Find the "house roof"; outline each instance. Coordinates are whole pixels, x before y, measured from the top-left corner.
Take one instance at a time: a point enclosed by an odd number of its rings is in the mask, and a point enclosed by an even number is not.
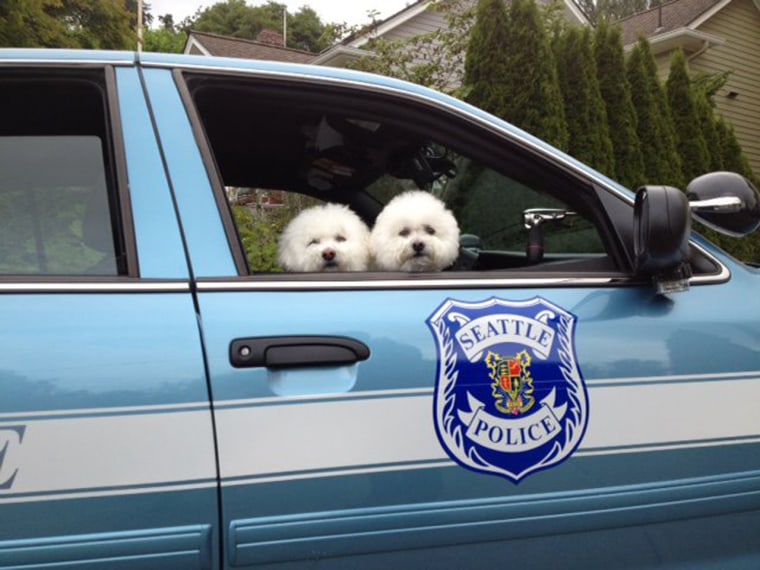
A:
[[[672,0],[664,3],[659,7],[655,7],[622,19],[618,22],[621,27],[623,43],[625,45],[635,43],[641,37],[651,38],[685,28],[695,28],[704,21],[705,17],[710,15],[727,4],[728,0]]]
[[[363,48],[371,39],[382,36],[416,17],[426,11],[432,5],[432,0],[417,0],[410,3],[404,8],[384,19],[360,30],[348,36],[335,45],[320,54],[315,63],[323,65],[340,65],[343,61],[357,58],[367,54]],[[589,25],[589,20],[573,0],[563,0],[567,12],[580,23]],[[536,0],[543,4],[548,3],[549,0]]]
[[[191,30],[188,37],[184,52],[191,53],[194,48],[206,55],[210,56],[229,57],[247,59],[253,59],[299,63],[310,63],[319,55],[314,53],[276,45],[272,43],[224,36]]]
[[[427,9],[432,0],[417,0],[379,22],[375,22],[370,33],[368,33],[366,28],[355,33],[343,39],[340,43],[346,45],[353,47],[359,47],[373,37],[380,36],[387,32],[411,19]]]

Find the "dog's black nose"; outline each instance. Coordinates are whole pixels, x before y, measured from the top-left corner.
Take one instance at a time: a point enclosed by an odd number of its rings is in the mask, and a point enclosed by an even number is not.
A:
[[[327,249],[322,252],[322,258],[326,261],[332,261],[335,257],[335,251],[331,249]]]
[[[425,246],[424,242],[418,241],[417,241],[412,244],[412,247],[415,252],[420,253],[425,250]]]

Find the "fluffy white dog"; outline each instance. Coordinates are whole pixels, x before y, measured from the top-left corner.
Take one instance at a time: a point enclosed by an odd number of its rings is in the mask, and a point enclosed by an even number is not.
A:
[[[278,262],[284,270],[295,272],[347,271],[365,271],[369,264],[369,228],[348,206],[330,203],[305,209],[289,222],[280,237],[278,248]]]
[[[409,191],[396,196],[385,207],[378,216],[371,233],[370,244],[375,266],[380,270],[393,271],[440,271],[451,265],[458,258],[459,248],[459,228],[455,218],[442,201],[425,191]]]

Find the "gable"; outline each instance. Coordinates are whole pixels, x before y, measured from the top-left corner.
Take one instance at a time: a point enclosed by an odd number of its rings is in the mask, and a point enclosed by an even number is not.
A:
[[[405,8],[377,24],[369,31],[351,36],[321,54],[313,63],[321,65],[342,65],[346,62],[368,54],[363,49],[368,42],[376,37],[391,40],[406,39],[425,34],[431,33],[443,28],[447,25],[446,20],[441,14],[429,8],[432,4],[431,0],[418,0]],[[565,5],[564,12],[568,22],[574,25],[588,25],[589,22],[585,15],[572,0],[563,0]],[[536,0],[540,4],[547,4],[552,0]],[[465,0],[473,3],[477,0]]]
[[[277,61],[296,63],[311,63],[316,58],[317,54],[257,41],[239,38],[228,37],[204,32],[190,31],[184,53],[210,56]]]
[[[622,19],[618,22],[621,28],[624,45],[635,43],[641,37],[650,38],[657,35],[664,34],[687,27],[699,18],[713,10],[717,5],[723,3],[725,0],[675,0]]]

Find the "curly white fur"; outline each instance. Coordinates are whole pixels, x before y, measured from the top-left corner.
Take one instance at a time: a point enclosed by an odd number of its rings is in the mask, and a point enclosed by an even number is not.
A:
[[[440,200],[427,192],[421,191],[409,191],[394,197],[385,207],[378,216],[370,236],[371,251],[376,269],[390,271],[440,271],[451,265],[457,258],[459,251],[459,229],[456,219]]]
[[[349,271],[365,271],[369,264],[369,229],[356,213],[345,205],[329,203],[304,210],[287,225],[280,237],[278,251],[278,262],[284,270],[294,272]]]

